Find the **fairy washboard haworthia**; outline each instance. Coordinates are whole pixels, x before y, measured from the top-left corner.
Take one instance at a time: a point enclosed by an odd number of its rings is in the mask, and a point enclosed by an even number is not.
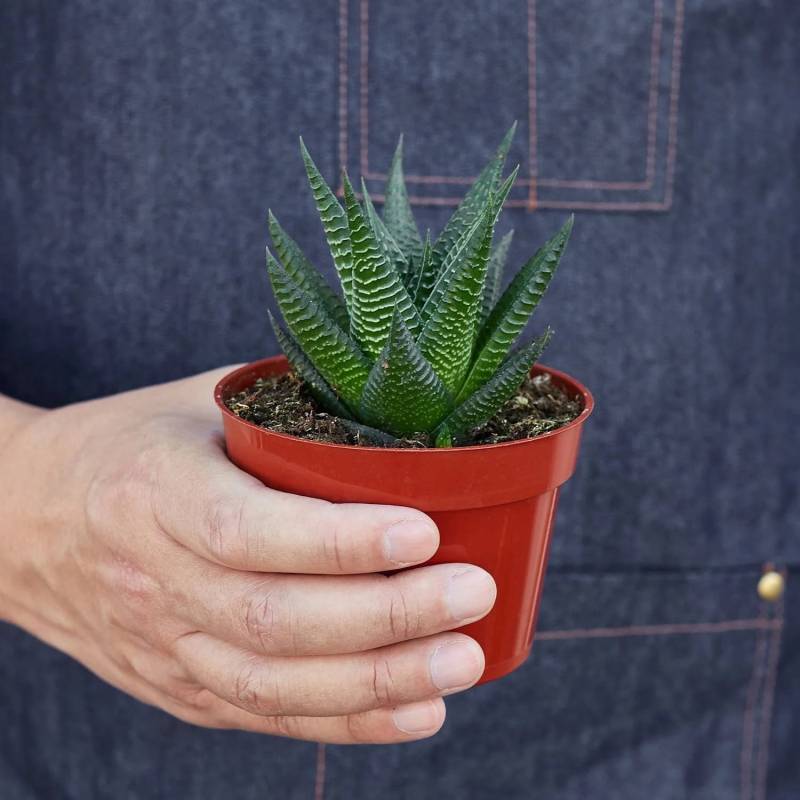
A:
[[[496,224],[517,172],[516,168],[505,180],[501,174],[514,132],[513,126],[437,238],[421,236],[410,206],[403,174],[401,137],[388,175],[382,216],[378,213],[362,181],[360,200],[345,173],[342,204],[324,180],[301,140],[301,150],[309,181],[341,286],[341,294],[333,291],[270,211],[269,228],[277,259],[267,250],[268,272],[285,327],[269,315],[279,343],[298,376],[306,383],[318,403],[331,413],[392,437],[426,433],[439,446],[447,446],[492,417],[519,387],[550,339],[550,330],[527,345],[511,350],[553,277],[574,225],[572,217],[519,271],[502,294],[500,290],[512,234],[507,234],[494,245]]]

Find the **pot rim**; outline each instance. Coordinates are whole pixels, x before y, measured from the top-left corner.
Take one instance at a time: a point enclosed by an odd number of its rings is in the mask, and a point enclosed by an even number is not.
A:
[[[221,412],[231,420],[265,434],[312,447],[320,447],[338,450],[413,454],[424,454],[483,451],[490,451],[517,446],[558,436],[574,428],[579,428],[591,414],[594,408],[594,397],[587,387],[567,373],[537,362],[532,369],[532,374],[547,373],[574,390],[574,394],[581,397],[583,401],[583,409],[577,417],[568,423],[554,430],[532,437],[505,442],[441,448],[405,448],[352,445],[306,439],[259,426],[234,414],[225,403],[226,390],[229,384],[244,373],[258,371],[260,367],[282,361],[289,365],[284,355],[276,355],[244,364],[229,372],[219,380],[214,389],[214,399]]]

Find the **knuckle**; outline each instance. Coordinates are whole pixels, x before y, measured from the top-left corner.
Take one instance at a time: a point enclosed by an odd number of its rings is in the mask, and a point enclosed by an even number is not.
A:
[[[389,629],[394,640],[406,640],[414,638],[419,635],[421,624],[420,616],[412,611],[406,592],[396,586],[391,588],[388,600],[387,613]]]
[[[209,552],[218,562],[228,565],[236,565],[246,562],[248,547],[243,524],[244,510],[244,500],[240,498],[235,500],[226,496],[212,498],[208,504],[205,513],[205,530],[206,542]]]
[[[254,713],[264,716],[283,715],[281,694],[273,673],[261,664],[257,664],[254,659],[248,659],[237,671],[234,679],[233,688],[234,697],[240,706]]]
[[[370,690],[371,696],[378,707],[395,705],[398,701],[398,690],[392,670],[390,662],[386,657],[376,656],[371,662],[371,675]]]
[[[324,516],[321,540],[324,562],[335,568],[340,572],[345,572],[352,559],[346,541],[345,528],[340,514],[335,505],[330,504]]]
[[[270,581],[261,581],[243,595],[241,606],[241,619],[247,639],[257,645],[264,651],[274,651],[286,637],[286,627],[289,628],[289,642],[295,641],[291,633],[293,626],[290,618],[286,618],[283,611],[286,607],[283,591]]]
[[[216,699],[209,690],[193,681],[177,677],[173,677],[167,680],[165,688],[173,699],[183,707],[198,712],[211,712],[216,704]]]
[[[346,728],[349,739],[354,743],[368,743],[376,741],[375,733],[372,726],[369,721],[371,715],[362,713],[355,713],[346,715]]]
[[[289,738],[297,738],[302,735],[300,722],[295,716],[284,716],[278,715],[271,718],[270,723],[273,734]]]
[[[157,489],[160,454],[158,446],[146,441],[128,457],[103,468],[89,480],[85,503],[86,516],[90,526],[96,530],[102,530],[122,517],[128,517],[139,512],[150,503]]]
[[[161,592],[159,582],[142,569],[139,565],[118,553],[113,553],[105,570],[105,580],[112,596],[120,598],[124,601],[123,605],[130,611],[148,613],[158,602]]]

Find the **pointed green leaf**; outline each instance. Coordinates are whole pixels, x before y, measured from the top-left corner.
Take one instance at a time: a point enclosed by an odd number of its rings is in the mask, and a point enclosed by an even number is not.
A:
[[[430,228],[426,232],[426,237],[421,256],[418,262],[414,259],[413,266],[415,273],[414,278],[413,291],[410,289],[416,307],[421,308],[425,299],[422,287],[427,281],[426,275],[432,274],[432,246]]]
[[[301,136],[300,141],[301,151],[309,182],[328,243],[339,277],[346,302],[349,306],[352,263],[349,230],[345,213],[333,192],[323,178],[307,150]]]
[[[566,247],[573,224],[571,215],[557,234],[552,238],[527,262],[514,279],[493,310],[479,335],[476,350],[477,354],[470,372],[459,393],[458,401],[467,397],[492,376],[525,326],[548,286],[553,276]]]
[[[542,336],[512,354],[492,378],[460,405],[443,422],[454,435],[468,431],[489,420],[503,405],[519,387],[543,351],[552,336],[552,332],[549,328]]]
[[[408,269],[409,259],[403,251],[378,214],[370,196],[365,183],[362,178],[363,209],[375,235],[376,240],[387,258],[402,278]]]
[[[267,250],[267,268],[277,302],[288,328],[307,357],[329,385],[349,405],[356,408],[369,373],[370,363],[349,336],[339,328],[320,303],[298,286]]]
[[[269,229],[278,256],[288,274],[304,291],[317,298],[340,327],[345,331],[349,329],[349,317],[343,301],[330,287],[322,276],[304,255],[295,241],[287,234],[273,214],[269,210]]]
[[[413,334],[419,329],[419,316],[398,274],[378,244],[374,230],[362,211],[349,180],[345,175],[344,182],[346,212],[349,227],[353,261],[350,310],[351,324],[351,333],[368,355],[376,357],[380,354],[389,337],[394,311],[398,311]]]
[[[361,446],[365,445],[383,447],[391,447],[397,445],[398,442],[397,437],[375,428],[347,419],[340,419],[340,424],[356,437],[357,443]]]
[[[518,164],[494,193],[496,206],[496,218],[500,214],[512,187],[518,175],[521,166]]]
[[[452,435],[449,428],[445,423],[438,430],[435,439],[435,448],[441,448],[452,447],[453,443]]]
[[[386,184],[383,214],[383,220],[387,228],[409,259],[419,259],[422,254],[422,243],[408,198],[403,172],[402,157],[403,138],[401,134],[393,157]]]
[[[514,232],[512,228],[500,241],[492,252],[487,269],[487,275],[483,299],[481,322],[485,322],[499,297],[503,274]]]
[[[516,121],[506,134],[489,164],[485,167],[440,234],[434,246],[434,265],[438,268],[443,262],[448,252],[472,225],[482,212],[490,192],[495,191],[516,127]]]
[[[475,340],[488,259],[491,245],[494,216],[494,207],[490,196],[484,215],[474,226],[469,242],[463,247],[464,257],[454,260],[452,269],[443,278],[440,294],[432,293],[423,311],[429,308],[429,315],[417,340],[420,349],[450,392],[457,394],[470,363],[473,345]]]
[[[294,337],[277,322],[272,313],[268,312],[270,321],[277,340],[280,346],[297,375],[305,382],[313,396],[322,407],[331,414],[344,418],[351,418],[352,414],[337,396],[302,350]]]
[[[463,235],[448,253],[445,261],[440,269],[440,273],[434,285],[430,291],[420,311],[420,315],[423,325],[430,319],[436,309],[440,307],[443,295],[453,279],[454,273],[458,270],[463,270],[464,266],[473,260],[484,239],[488,217],[488,213],[475,220],[472,226]]]
[[[368,424],[397,435],[405,435],[432,430],[448,412],[451,407],[448,393],[430,365],[422,355],[399,312],[394,314],[389,339],[371,371],[363,392],[359,414]]]
[[[447,254],[445,260],[439,268],[437,280],[430,292],[420,314],[423,324],[429,319],[433,311],[439,306],[445,289],[453,279],[454,272],[458,269],[462,259],[474,257],[474,250],[480,248],[487,243],[472,238],[474,231],[484,223],[484,215],[481,215],[464,235]],[[491,247],[493,231],[502,209],[503,204],[519,171],[518,165],[500,187],[498,195],[490,194],[486,201],[484,213],[488,215],[489,225],[486,234],[489,238],[487,246]]]

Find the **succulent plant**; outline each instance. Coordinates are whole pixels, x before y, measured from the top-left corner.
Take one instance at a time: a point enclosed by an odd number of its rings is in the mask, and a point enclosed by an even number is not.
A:
[[[403,175],[401,136],[388,175],[382,216],[378,213],[362,180],[360,201],[346,173],[343,177],[343,205],[324,180],[301,140],[300,147],[311,188],[341,286],[341,295],[332,289],[270,212],[269,227],[277,258],[267,249],[268,272],[285,328],[269,315],[279,343],[295,371],[325,410],[374,432],[377,437],[428,434],[437,446],[448,446],[493,416],[520,386],[550,339],[551,330],[515,350],[511,350],[550,282],[566,246],[574,222],[571,216],[557,233],[524,264],[501,295],[502,276],[513,232],[509,232],[492,248],[496,223],[519,168],[503,180],[502,172],[514,130],[513,126],[435,241],[429,231],[421,237],[410,206]]]

